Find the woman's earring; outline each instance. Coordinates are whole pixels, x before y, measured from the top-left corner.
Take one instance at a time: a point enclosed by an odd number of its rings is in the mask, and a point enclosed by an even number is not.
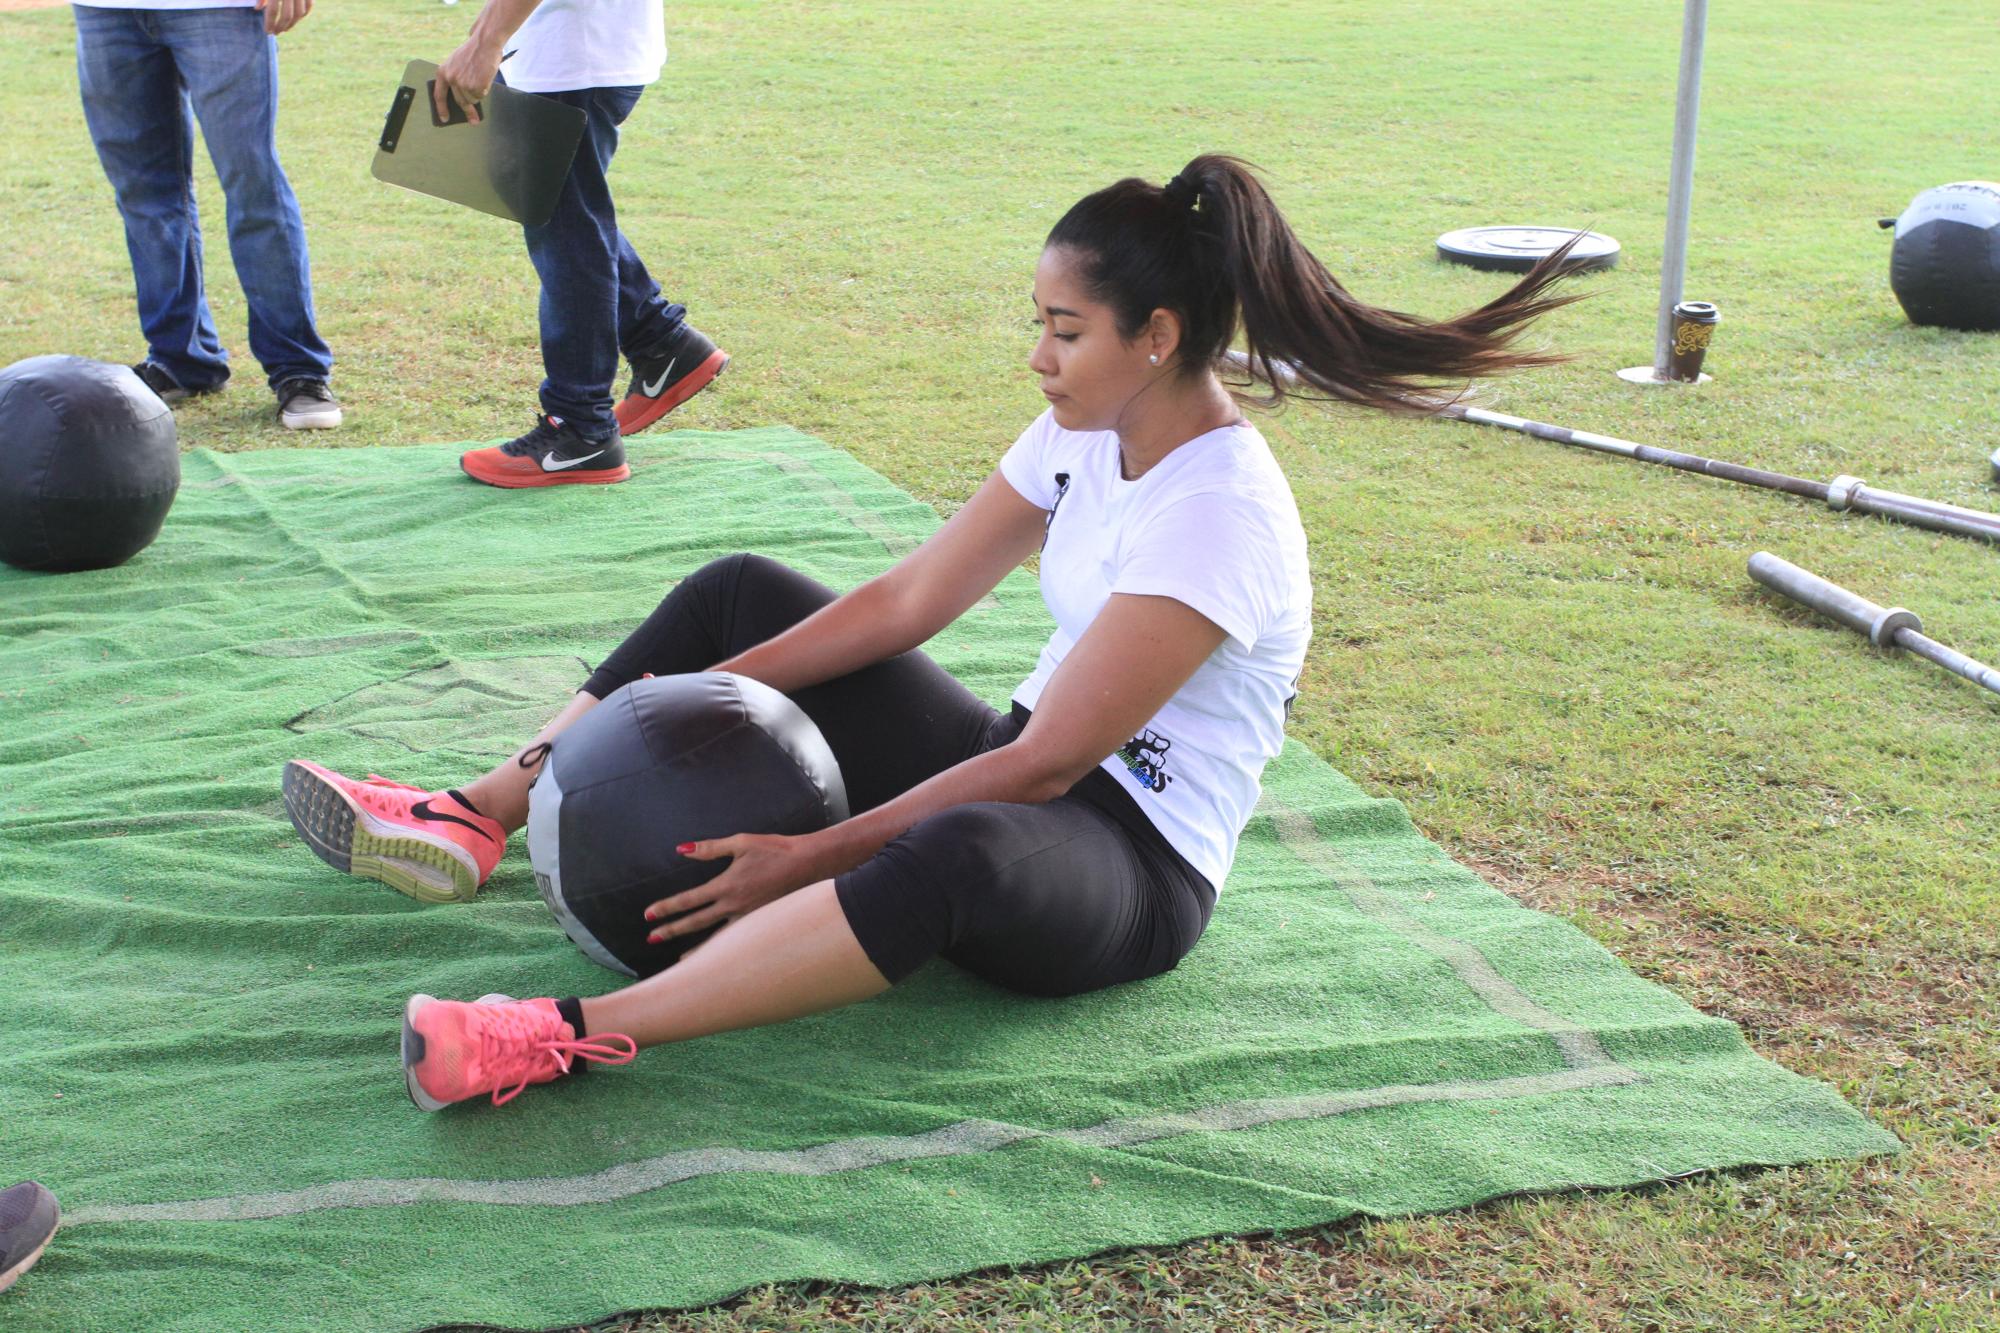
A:
[[[1159,356],[1156,354],[1151,354],[1148,359],[1150,364],[1155,365],[1159,365]]]

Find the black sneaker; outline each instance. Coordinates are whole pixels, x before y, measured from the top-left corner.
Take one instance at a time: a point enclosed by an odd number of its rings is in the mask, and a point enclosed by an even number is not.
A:
[[[628,435],[644,430],[708,385],[728,365],[731,358],[700,331],[683,322],[672,341],[657,354],[633,359],[633,377],[626,396],[614,410],[621,432]]]
[[[133,371],[162,401],[171,407],[189,398],[219,392],[226,386],[228,374],[214,384],[192,389],[185,388],[164,368],[149,360],[133,365]]]
[[[47,1189],[34,1182],[24,1182],[0,1192],[0,1291],[4,1291],[37,1260],[57,1230],[60,1215],[56,1199]]]
[[[342,408],[331,392],[325,380],[312,377],[295,377],[279,382],[274,391],[278,402],[280,423],[288,429],[331,429],[339,426],[343,419]]]
[[[592,440],[558,417],[541,416],[529,432],[500,446],[466,452],[460,457],[463,470],[474,479],[496,487],[522,488],[569,484],[605,484],[623,481],[631,475],[622,442],[616,432],[602,440]]]

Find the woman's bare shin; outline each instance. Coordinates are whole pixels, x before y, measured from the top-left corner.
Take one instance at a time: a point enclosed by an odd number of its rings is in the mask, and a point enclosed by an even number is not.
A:
[[[530,742],[484,775],[458,789],[479,812],[497,821],[510,832],[525,825],[528,811],[528,789],[546,757],[548,743],[598,703],[598,698],[579,690],[555,717],[540,730]]]
[[[666,971],[613,993],[581,1001],[587,1029],[593,1034],[624,1033],[643,1047],[739,1029],[777,1023],[857,1002],[886,990],[890,984],[868,959],[839,906],[831,879],[798,890],[728,924]]]

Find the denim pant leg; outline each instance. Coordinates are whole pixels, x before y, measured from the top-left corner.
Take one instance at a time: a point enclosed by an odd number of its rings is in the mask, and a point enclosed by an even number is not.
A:
[[[543,412],[569,422],[587,437],[602,438],[614,430],[612,387],[618,371],[628,298],[626,282],[653,286],[637,259],[619,233],[606,173],[618,142],[618,128],[640,99],[641,86],[585,89],[541,94],[582,109],[587,117],[582,139],[549,222],[523,228],[528,252],[541,280],[540,335],[546,377],[539,392]]]
[[[667,300],[621,229],[617,234],[619,289],[619,348],[628,358],[637,359],[651,355],[670,341],[685,321],[685,306]]]
[[[292,377],[325,378],[332,367],[332,355],[317,330],[304,225],[298,204],[276,152],[277,72],[276,39],[263,32],[263,15],[248,6],[163,12],[160,16],[225,195],[231,257],[248,306],[249,346],[273,387]]]
[[[136,291],[137,308],[148,356],[186,389],[213,387],[228,376],[228,366],[203,289],[203,249],[192,180],[193,122],[179,73],[157,20],[175,15],[152,11],[74,6],[79,84],[86,123],[123,220]]]

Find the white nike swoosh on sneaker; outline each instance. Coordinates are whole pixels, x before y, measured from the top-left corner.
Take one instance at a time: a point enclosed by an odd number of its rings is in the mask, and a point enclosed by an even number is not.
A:
[[[656,397],[667,383],[677,361],[677,357],[670,361],[657,379],[649,383],[641,383],[641,391],[644,396],[651,397]]]
[[[575,458],[557,460],[546,453],[541,457],[540,466],[544,472],[556,472],[572,468],[602,455],[606,451],[601,449],[593,453]]]

